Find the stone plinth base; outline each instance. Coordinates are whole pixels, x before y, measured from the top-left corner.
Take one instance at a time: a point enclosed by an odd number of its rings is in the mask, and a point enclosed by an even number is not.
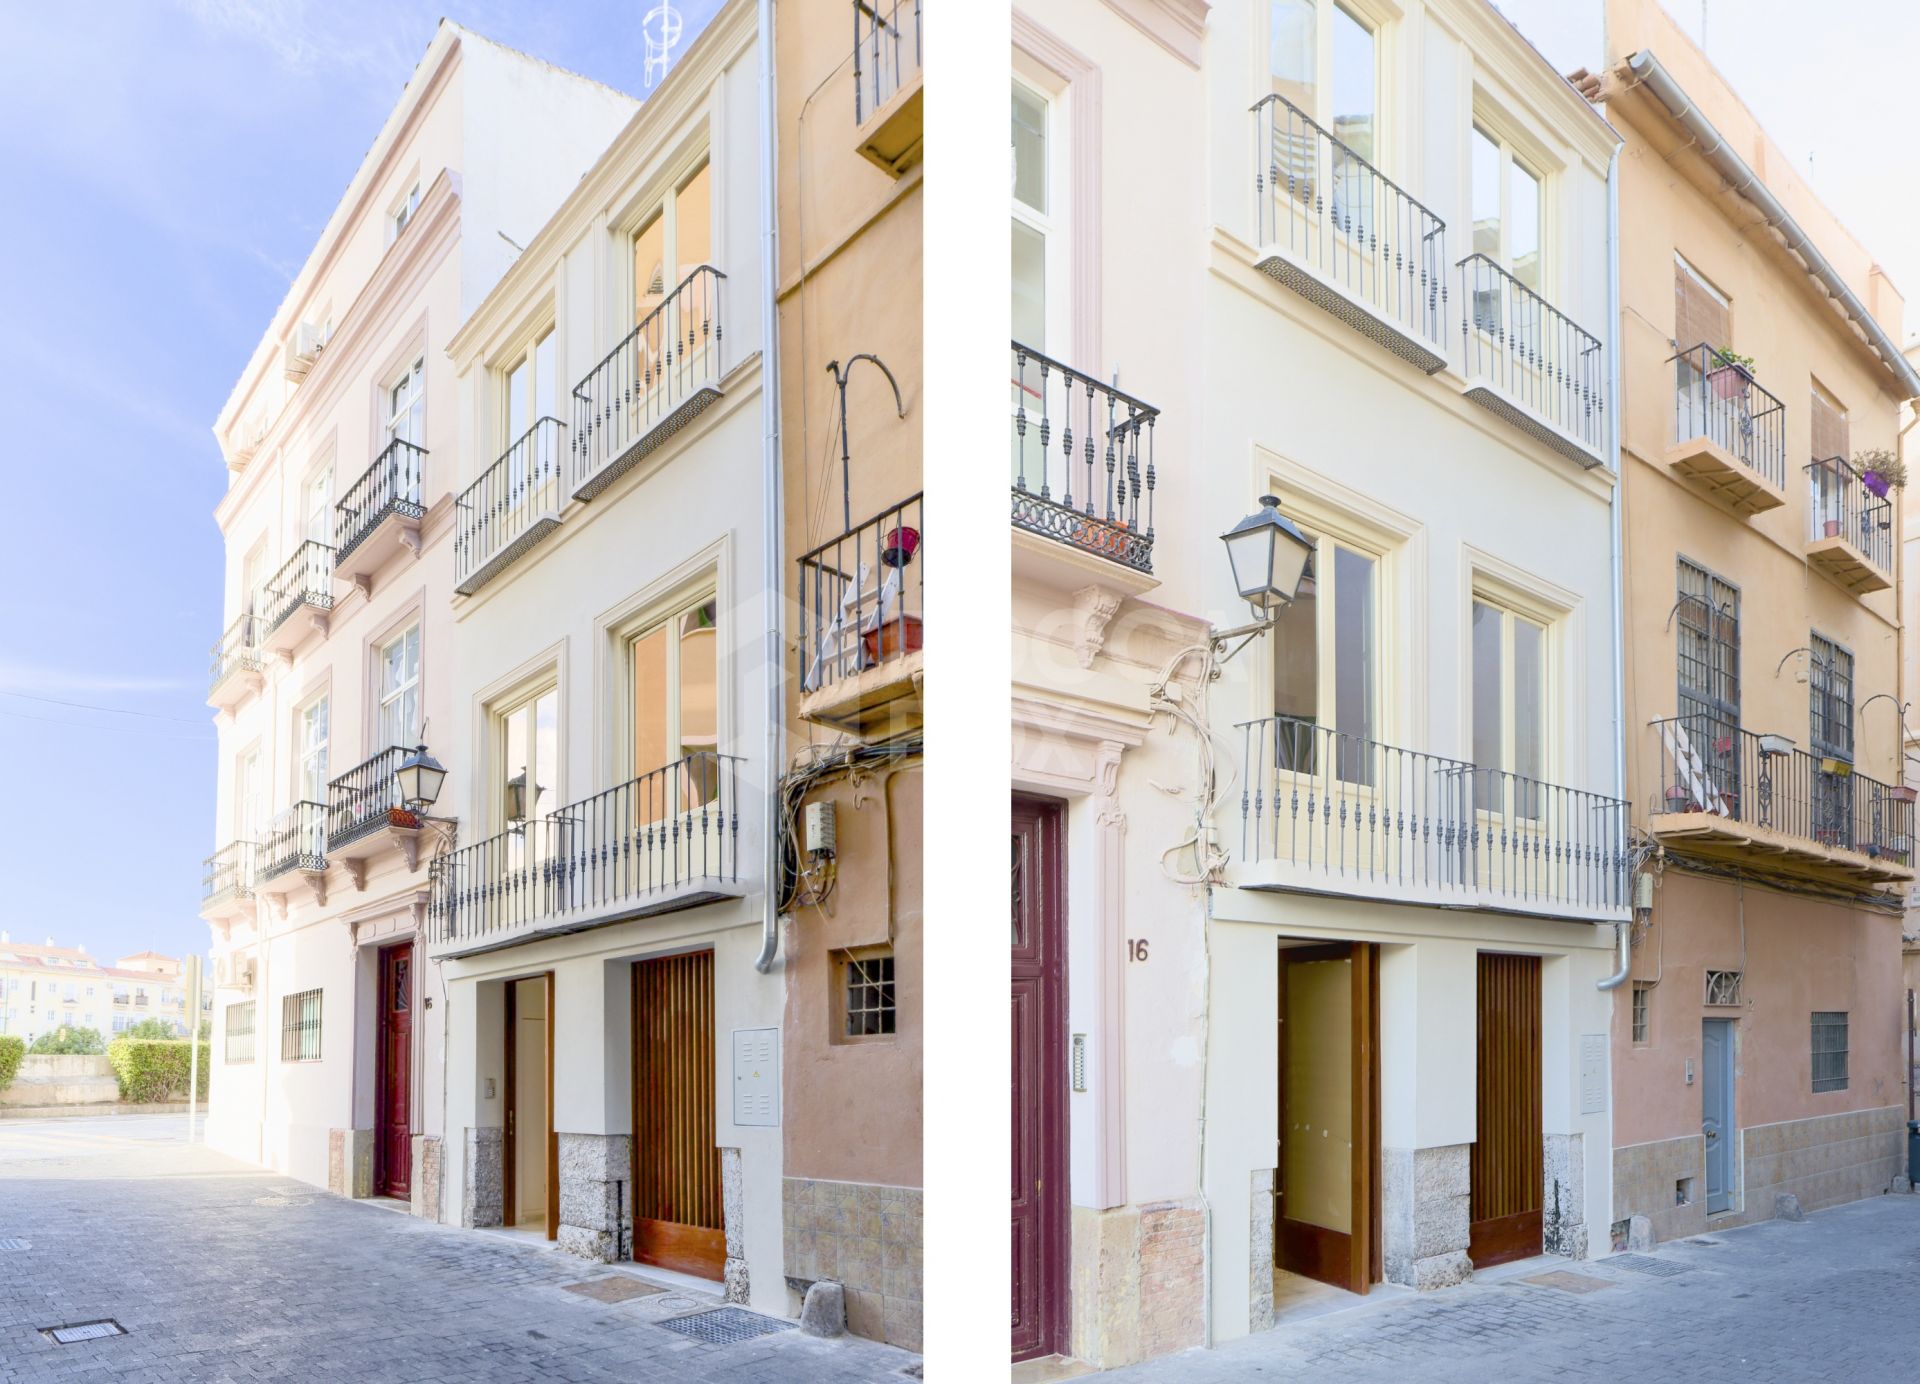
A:
[[[329,1133],[327,1189],[337,1195],[355,1198],[366,1198],[372,1196],[372,1169],[373,1131],[369,1129],[330,1129]]]
[[[1382,1149],[1382,1241],[1385,1280],[1425,1291],[1465,1282],[1472,1270],[1468,1255],[1470,1217],[1470,1144],[1411,1149]]]
[[[497,1127],[469,1128],[465,1131],[461,1225],[473,1228],[500,1226],[503,1214],[503,1131]]]
[[[916,1352],[922,1349],[922,1194],[921,1189],[823,1180],[786,1178],[782,1187],[784,1270],[789,1288],[798,1298],[815,1282],[835,1282],[843,1286],[848,1330]],[[729,1268],[735,1253],[729,1209]]]
[[[629,1181],[631,1162],[631,1137],[620,1134],[584,1134],[563,1132],[558,1134],[560,1208],[557,1242],[562,1250],[589,1260],[611,1263],[628,1257],[627,1233],[631,1208]]]

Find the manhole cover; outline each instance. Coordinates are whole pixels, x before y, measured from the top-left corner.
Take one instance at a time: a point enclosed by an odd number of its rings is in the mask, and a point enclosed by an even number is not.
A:
[[[1672,1276],[1689,1271],[1691,1266],[1673,1261],[1665,1261],[1638,1254],[1623,1254],[1613,1256],[1605,1262],[1611,1265],[1654,1276]]]
[[[30,1242],[24,1239],[15,1237],[0,1237],[0,1252],[10,1252],[25,1251],[31,1248]]]
[[[793,1328],[795,1323],[762,1315],[740,1308],[731,1306],[661,1321],[658,1325],[693,1339],[716,1344],[730,1344]]]
[[[563,1286],[565,1290],[604,1303],[614,1303],[664,1293],[664,1287],[622,1275],[617,1275]]]
[[[1553,1288],[1570,1293],[1583,1294],[1595,1292],[1615,1285],[1605,1280],[1565,1270],[1556,1270],[1519,1280],[1524,1283]]]
[[[40,1329],[44,1335],[59,1344],[69,1344],[125,1334],[125,1329],[112,1319],[95,1321]]]
[[[652,1305],[665,1310],[679,1312],[689,1312],[709,1307],[714,1299],[704,1299],[677,1293],[663,1293],[654,1300]]]

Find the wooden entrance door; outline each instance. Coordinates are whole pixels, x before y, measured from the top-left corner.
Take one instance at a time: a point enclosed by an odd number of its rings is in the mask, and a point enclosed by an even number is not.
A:
[[[1362,1294],[1381,1276],[1379,1220],[1377,950],[1372,944],[1338,944],[1281,948],[1279,959],[1279,1154],[1275,1206],[1275,1262],[1279,1268]]]
[[[1470,1158],[1471,1189],[1469,1258],[1477,1268],[1538,1254],[1542,1248],[1543,1163],[1541,1048],[1541,973],[1539,957],[1483,953],[1478,957],[1477,1024],[1476,1138]]]
[[[380,1195],[410,1199],[411,1133],[412,1012],[415,1001],[411,943],[383,948],[379,954],[379,1005],[374,1156],[375,1189]]]
[[[716,1138],[713,953],[705,951],[638,962],[634,968],[634,1259],[714,1280],[723,1278],[726,1254],[722,1205],[721,1160]]]
[[[1012,1046],[1012,1359],[1065,1352],[1067,1305],[1067,1077],[1065,1053],[1065,881],[1063,804],[1053,800],[1016,796],[1012,801],[1011,994]]]

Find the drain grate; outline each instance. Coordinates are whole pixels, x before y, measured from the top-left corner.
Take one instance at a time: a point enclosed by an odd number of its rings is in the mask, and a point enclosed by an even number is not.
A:
[[[23,1238],[13,1237],[0,1237],[0,1252],[14,1252],[31,1250],[31,1243]]]
[[[730,1344],[793,1328],[795,1323],[766,1316],[740,1308],[731,1306],[661,1321],[657,1324],[667,1329],[696,1340],[714,1344]]]
[[[1692,1266],[1673,1261],[1662,1260],[1639,1254],[1623,1254],[1613,1256],[1604,1262],[1614,1266],[1653,1276],[1668,1277],[1687,1272]]]
[[[115,1321],[108,1319],[41,1329],[43,1335],[60,1344],[69,1344],[127,1334],[124,1328]]]

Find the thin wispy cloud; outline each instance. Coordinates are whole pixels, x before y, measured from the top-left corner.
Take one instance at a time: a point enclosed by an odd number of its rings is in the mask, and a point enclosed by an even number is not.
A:
[[[187,680],[132,673],[40,666],[0,661],[0,691],[47,696],[57,693],[80,694],[116,693],[162,693],[183,691],[192,685]]]

